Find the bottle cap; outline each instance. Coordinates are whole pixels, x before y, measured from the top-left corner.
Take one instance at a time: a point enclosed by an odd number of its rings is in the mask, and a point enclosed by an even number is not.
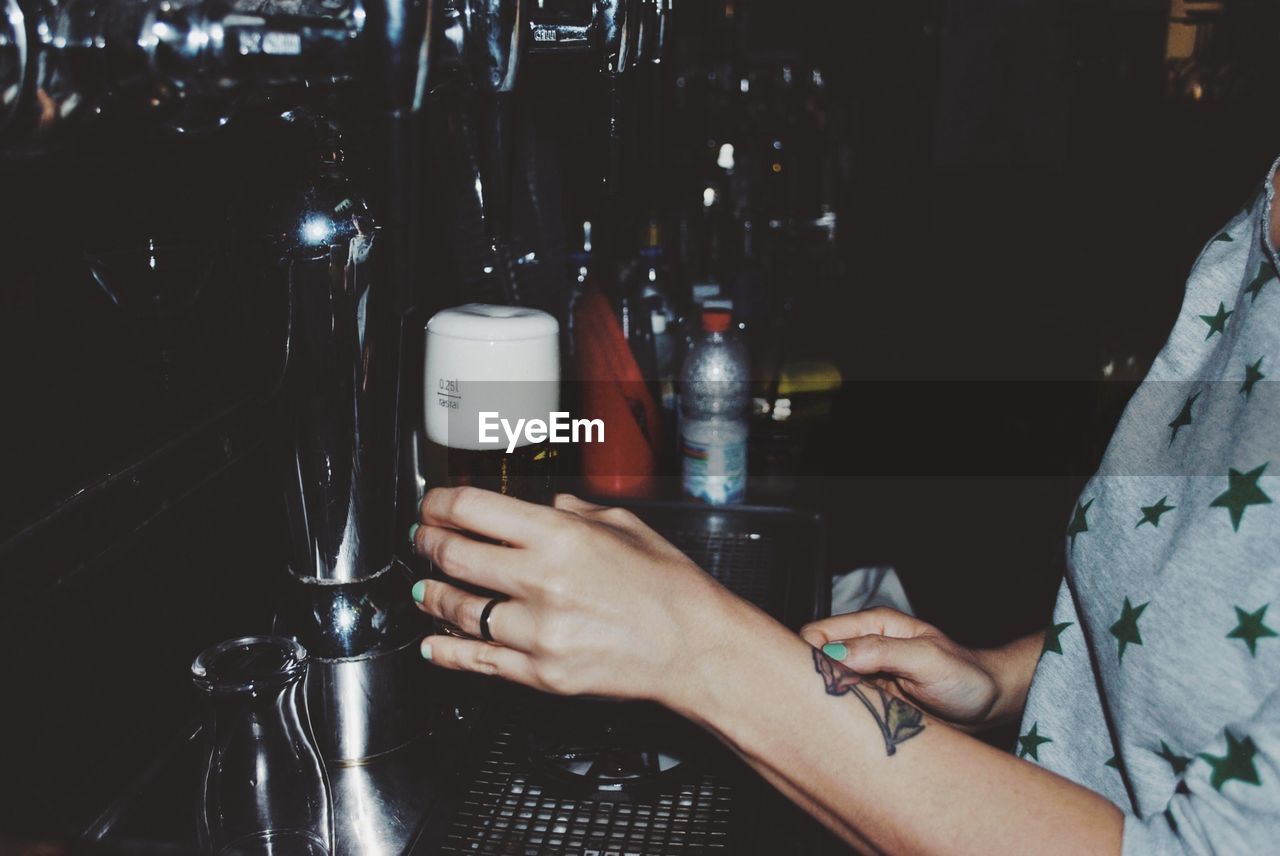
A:
[[[715,307],[706,305],[702,313],[702,328],[704,332],[713,333],[723,333],[728,331],[731,325],[732,310],[721,307]]]

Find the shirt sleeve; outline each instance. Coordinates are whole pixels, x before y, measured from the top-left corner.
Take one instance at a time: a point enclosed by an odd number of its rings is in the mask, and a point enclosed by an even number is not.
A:
[[[1280,838],[1280,690],[1274,691],[1251,717],[1225,727],[1189,763],[1165,811],[1148,817],[1126,816],[1123,834],[1123,856],[1151,856],[1155,854],[1222,854],[1275,852]]]

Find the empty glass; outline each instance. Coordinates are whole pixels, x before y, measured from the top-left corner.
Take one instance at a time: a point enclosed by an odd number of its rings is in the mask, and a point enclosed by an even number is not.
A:
[[[295,641],[281,637],[247,637],[219,643],[200,654],[192,665],[193,682],[205,697],[204,739],[206,751],[200,784],[198,829],[201,846],[212,853],[245,856],[328,856],[333,852],[333,822],[329,782],[307,715],[303,682],[307,667],[306,650]]]

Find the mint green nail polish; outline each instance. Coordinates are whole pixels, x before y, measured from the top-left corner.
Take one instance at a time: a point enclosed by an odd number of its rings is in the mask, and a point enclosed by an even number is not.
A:
[[[846,645],[840,642],[831,642],[824,645],[822,648],[823,653],[834,660],[841,661],[847,656],[848,652]]]
[[[430,643],[424,640],[420,646],[420,652],[423,659],[428,661],[432,661],[432,647]]]
[[[412,586],[411,594],[414,601],[420,604],[424,602],[425,590],[425,580],[419,580]]]
[[[420,527],[421,524],[415,523],[410,527],[409,534],[409,541],[416,549],[416,534]]]

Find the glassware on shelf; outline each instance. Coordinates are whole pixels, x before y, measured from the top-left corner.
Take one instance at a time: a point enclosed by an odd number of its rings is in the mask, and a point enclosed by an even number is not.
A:
[[[307,651],[295,641],[281,637],[254,636],[225,641],[203,651],[192,664],[193,682],[204,696],[205,708],[203,727],[205,754],[199,787],[198,830],[201,847],[212,853],[231,856],[329,856],[333,851],[333,818],[330,786],[308,717],[303,686],[307,668]]]

